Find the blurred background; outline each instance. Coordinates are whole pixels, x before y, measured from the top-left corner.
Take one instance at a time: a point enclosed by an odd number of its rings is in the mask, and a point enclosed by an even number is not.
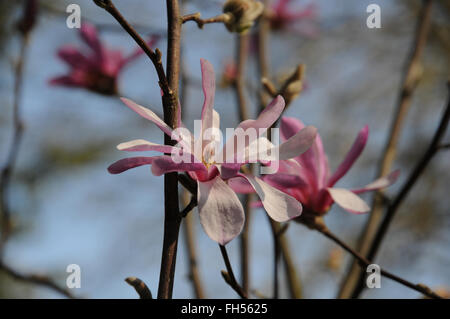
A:
[[[89,1],[41,1],[37,23],[31,34],[25,65],[21,107],[25,130],[16,168],[11,183],[10,196],[13,232],[4,252],[5,263],[24,273],[45,273],[64,286],[67,264],[79,264],[82,272],[81,288],[72,290],[75,295],[90,298],[137,298],[136,293],[123,279],[132,275],[141,278],[155,294],[158,284],[162,241],[163,211],[163,177],[153,177],[146,166],[115,176],[107,172],[108,165],[125,156],[114,147],[121,142],[139,138],[161,143],[164,138],[158,129],[126,108],[116,96],[105,96],[86,90],[49,85],[49,79],[67,73],[67,65],[55,56],[59,47],[69,44],[83,47],[77,30],[66,27],[66,6],[71,3],[80,4],[82,20],[97,24],[102,43],[128,54],[137,46],[108,14]],[[360,129],[367,123],[370,127],[369,141],[361,157],[339,185],[353,187],[365,185],[374,179],[394,111],[405,63],[413,40],[420,0],[357,0],[335,1],[293,0],[292,7],[316,4],[317,16],[295,30],[273,31],[270,36],[271,72],[275,79],[281,79],[299,63],[306,63],[307,88],[285,113],[318,128],[333,171],[340,163]],[[450,288],[449,152],[444,150],[437,154],[400,209],[384,242],[377,261],[383,267],[415,283],[424,283],[433,288]],[[429,144],[447,101],[446,82],[449,78],[450,50],[450,6],[448,2],[435,0],[430,35],[423,57],[423,77],[414,95],[401,137],[394,166],[402,171],[399,181],[387,190],[388,196],[395,194]],[[351,257],[320,234],[295,223],[287,232],[306,298],[335,298]],[[189,82],[186,98],[181,101],[186,125],[192,128],[194,120],[199,118],[203,98],[200,86],[200,58],[208,59],[214,65],[219,83],[226,63],[235,57],[236,35],[227,32],[222,24],[207,25],[202,31],[193,23],[187,23],[183,33],[183,59]],[[20,35],[14,27],[22,9],[21,1],[0,0],[0,101],[0,164],[6,162],[12,132],[14,69],[19,55]],[[119,78],[118,89],[120,96],[126,96],[162,115],[160,96],[153,64],[143,55],[125,67]],[[272,286],[272,236],[264,211],[256,210],[251,223],[251,287],[270,297]],[[198,214],[194,213],[199,267],[208,298],[235,298],[237,294],[221,279],[220,270],[225,268],[217,244],[208,238],[198,222]],[[165,53],[165,1],[115,0],[115,4],[142,35],[162,34],[157,46]],[[368,216],[350,214],[334,205],[325,220],[330,229],[354,247]],[[14,280],[0,271],[0,298],[61,298],[55,291]],[[174,298],[193,298],[193,293],[188,274],[188,260],[182,235],[180,237],[174,293]],[[216,107],[222,118],[222,127],[235,127],[238,117],[233,88],[224,87],[217,90]],[[366,289],[363,298],[419,298],[419,293],[382,278],[382,289]],[[255,55],[249,55],[248,98],[252,116],[256,115],[258,82]],[[185,13],[201,12],[204,18],[221,13],[222,1],[197,1],[185,2]],[[382,29],[366,28],[366,6],[375,2],[382,7]],[[237,239],[227,246],[235,271],[239,278],[239,247]],[[364,199],[370,204],[372,194],[364,194]],[[287,297],[282,279],[282,297]]]

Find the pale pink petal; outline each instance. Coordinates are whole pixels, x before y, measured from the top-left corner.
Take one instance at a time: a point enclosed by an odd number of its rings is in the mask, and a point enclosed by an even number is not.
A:
[[[282,96],[278,95],[277,97],[273,99],[269,105],[265,107],[263,111],[261,112],[256,120],[248,120],[244,121],[239,124],[238,128],[241,128],[245,130],[249,128],[253,128],[257,130],[258,135],[259,137],[259,129],[268,129],[277,121],[285,107],[285,102]],[[266,130],[262,130],[262,134]]]
[[[245,177],[253,187],[258,195],[266,211],[270,217],[274,220],[278,222],[284,222],[299,216],[302,212],[302,205],[296,199],[291,196],[286,194],[264,182],[260,179],[256,177],[241,174],[240,176]]]
[[[254,189],[251,184],[247,181],[247,179],[240,177],[233,177],[235,178],[230,178],[227,182],[230,187],[237,193],[242,194],[246,194],[255,193]]]
[[[352,192],[346,189],[338,188],[327,188],[330,195],[335,202],[344,209],[352,213],[359,214],[363,213],[367,213],[370,209],[369,207],[362,199]]]
[[[279,189],[282,189],[298,187],[303,187],[307,185],[302,179],[301,176],[282,173],[274,173],[276,174],[272,174],[264,175],[262,179],[270,185]]]
[[[172,133],[172,129],[160,118],[152,111],[126,98],[121,98],[122,102],[131,109],[137,113],[141,116],[151,121],[155,124],[165,133],[170,137]]]
[[[284,109],[285,105],[285,101],[281,96],[277,96],[260,114],[256,120],[251,119],[241,122],[236,129],[234,134],[225,144],[220,155],[217,157],[222,158],[235,159],[235,163],[239,162],[238,158],[244,158],[243,156],[239,156],[247,147],[263,134],[276,122]],[[238,144],[237,141],[237,134],[241,134],[248,129],[255,130],[255,134],[245,139],[245,146],[241,149],[237,149]],[[227,151],[231,151],[233,154],[226,154]]]
[[[114,163],[108,167],[108,169],[109,173],[114,174],[118,174],[130,169],[133,168],[145,165],[151,165],[155,157],[131,157],[133,158],[128,158],[122,159]]]
[[[136,139],[138,140],[133,140],[128,142],[122,143],[117,146],[117,149],[123,151],[133,151],[137,152],[144,151],[155,151],[165,153],[172,153],[174,147],[172,146],[157,144],[141,139]]]
[[[155,176],[159,176],[171,172],[196,171],[200,171],[207,172],[205,165],[202,163],[178,163],[174,162],[170,156],[165,155],[163,156],[159,156],[154,158],[152,165],[152,172]]]
[[[202,124],[202,130],[204,131],[213,126],[213,112],[215,89],[215,75],[213,67],[210,62],[204,59],[201,59],[202,84],[204,96],[204,101],[201,114]]]
[[[225,245],[240,234],[244,225],[245,217],[243,207],[234,191],[218,176],[212,180],[205,182],[198,182],[198,204],[200,221],[207,235],[213,240],[222,245]]]
[[[310,148],[314,141],[316,137],[317,133],[317,129],[312,126],[307,126],[291,137],[282,144],[278,146],[278,154],[280,160],[290,159],[304,153]]]
[[[360,155],[364,148],[367,142],[369,131],[367,124],[359,133],[355,141],[350,150],[347,154],[343,162],[339,166],[334,174],[330,178],[327,183],[328,187],[332,187],[339,179],[343,177],[352,166],[357,159]]]
[[[357,194],[366,192],[380,189],[385,188],[393,184],[398,178],[400,174],[400,170],[396,170],[385,176],[380,178],[365,186],[361,188],[352,190],[353,193]]]

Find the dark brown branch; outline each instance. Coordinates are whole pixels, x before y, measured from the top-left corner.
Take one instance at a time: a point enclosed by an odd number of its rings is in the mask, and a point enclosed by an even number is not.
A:
[[[104,9],[114,17],[119,23],[123,28],[135,41],[142,49],[150,59],[154,65],[159,79],[159,84],[165,95],[171,95],[170,89],[162,63],[162,56],[161,52],[157,49],[153,51],[131,25],[127,21],[118,10],[115,6],[111,0],[93,0],[98,6]]]
[[[244,299],[248,299],[248,297],[246,293],[243,289],[238,283],[234,275],[232,267],[226,250],[225,246],[219,245],[221,252],[222,256],[224,260],[227,271],[222,271],[221,273],[224,279],[236,292],[240,297]]]
[[[374,238],[374,240],[369,250],[367,259],[374,260],[391,223],[396,214],[400,206],[421,175],[427,167],[434,156],[440,150],[439,145],[447,129],[450,116],[450,93],[449,96],[449,100],[439,125],[429,146],[418,163],[417,164],[396,197],[392,200],[391,204],[387,207],[386,212]],[[357,296],[361,293],[364,288],[363,282],[365,276],[361,276],[359,280],[358,289],[356,289],[354,295]],[[449,88],[449,94],[450,92],[450,86]]]
[[[144,282],[138,278],[134,277],[129,277],[124,280],[135,289],[141,299],[153,299],[152,295],[150,290]]]
[[[164,200],[165,204],[164,227],[164,234],[158,294],[158,299],[171,299],[173,290],[179,232],[182,217],[179,213],[178,182],[178,173],[169,173],[164,175]],[[169,87],[169,94],[164,94],[162,98],[164,114],[164,121],[172,128],[176,128],[177,124],[178,93],[180,74],[181,21],[180,9],[178,0],[166,0],[168,25],[167,28],[168,35],[167,62],[167,79]],[[174,144],[170,137],[165,134],[164,139],[166,145],[172,145]]]
[[[63,295],[68,298],[75,298],[68,290],[63,288],[58,285],[48,277],[46,276],[34,274],[23,274],[4,264],[0,262],[0,270],[2,270],[8,275],[12,277],[17,280],[49,288]]]
[[[328,227],[321,225],[315,228],[315,229],[333,241],[340,246],[345,250],[351,254],[357,261],[358,265],[362,268],[368,268],[366,267],[373,263],[367,259],[349,246],[335,235],[329,231]],[[428,287],[422,284],[414,284],[391,273],[380,268],[380,273],[384,276],[403,285],[421,293],[431,298],[436,299],[442,299],[442,297],[437,294]]]
[[[227,14],[221,14],[217,16],[211,18],[205,19],[201,19],[201,15],[198,11],[197,13],[189,14],[182,17],[182,22],[183,24],[189,21],[193,21],[197,23],[198,28],[202,29],[205,24],[218,23],[224,23],[230,20],[230,16]]]
[[[405,119],[411,104],[412,95],[421,77],[421,71],[420,61],[428,36],[431,17],[432,0],[423,0],[423,4],[416,28],[415,38],[407,64],[406,70],[398,98],[395,117],[391,126],[389,137],[384,150],[378,170],[377,176],[383,176],[389,173],[396,156],[397,143],[400,137]],[[383,214],[383,201],[381,197],[376,194],[372,203],[372,210],[368,221],[361,236],[358,250],[363,256],[367,256]],[[348,298],[354,296],[354,293],[357,288],[357,284],[361,275],[361,270],[354,262],[349,272],[343,282],[339,295],[340,298]]]
[[[180,213],[183,218],[187,217],[188,213],[194,209],[197,205],[197,198],[194,196],[192,196],[189,202],[185,208]]]

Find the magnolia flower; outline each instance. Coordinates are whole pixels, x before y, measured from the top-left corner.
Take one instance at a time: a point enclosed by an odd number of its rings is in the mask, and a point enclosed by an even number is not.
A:
[[[222,245],[226,244],[240,233],[244,224],[244,210],[236,194],[229,184],[239,184],[241,179],[246,181],[259,196],[262,203],[270,217],[279,222],[286,221],[299,216],[302,211],[302,206],[296,199],[270,186],[259,178],[240,173],[241,166],[250,160],[253,144],[270,145],[267,140],[262,134],[275,123],[283,111],[285,104],[282,97],[277,97],[261,113],[256,120],[243,121],[234,132],[232,137],[226,142],[224,147],[219,149],[217,141],[207,135],[209,131],[219,130],[220,121],[219,114],[213,109],[215,89],[215,80],[214,71],[211,64],[205,60],[201,60],[202,81],[204,100],[201,116],[201,135],[195,139],[184,126],[180,119],[181,114],[177,113],[179,129],[173,130],[158,117],[154,112],[127,99],[121,99],[127,106],[140,115],[156,124],[162,131],[179,143],[175,146],[160,145],[143,140],[136,140],[118,145],[118,150],[129,151],[154,151],[173,154],[148,157],[135,157],[123,159],[111,165],[108,169],[110,173],[117,174],[134,167],[150,164],[152,173],[157,176],[171,172],[185,172],[197,182],[197,200],[200,219],[202,226],[209,237]],[[280,159],[288,159],[305,152],[313,143],[317,130],[313,127],[305,127],[284,143],[276,147]],[[254,129],[258,133],[253,139],[249,138],[243,148],[232,147],[240,129]],[[181,154],[188,157],[188,161],[178,161],[173,155]],[[231,163],[217,160],[224,157],[234,159]],[[232,153],[226,154],[230,149]]]
[[[330,177],[327,157],[324,151],[321,138],[318,133],[312,147],[304,153],[292,159],[277,162],[278,173],[264,176],[263,180],[269,184],[296,198],[304,207],[305,215],[322,216],[329,210],[332,204],[336,203],[344,209],[352,213],[364,213],[369,211],[369,207],[357,194],[384,188],[395,182],[399,175],[399,171],[395,171],[361,188],[351,189],[338,188],[334,185],[348,172],[365,147],[368,137],[368,126],[365,126],[359,133],[353,145],[343,161]],[[303,129],[305,124],[295,118],[283,117],[281,121],[281,140],[287,140]],[[250,192],[249,185],[242,185],[238,192],[245,193]],[[268,165],[274,165],[273,161]]]
[[[316,32],[315,28],[308,26],[304,25],[298,28],[295,28],[295,25],[303,21],[308,20],[312,20],[316,19],[317,14],[315,4],[311,3],[303,9],[292,10],[289,5],[292,0],[278,0],[273,4],[269,13],[269,17],[272,29],[277,30],[286,29],[290,29],[301,33],[306,35],[313,36]]]
[[[110,50],[103,45],[98,37],[96,28],[92,25],[84,22],[79,30],[81,38],[91,51],[89,52],[84,52],[70,45],[66,45],[58,50],[58,57],[69,65],[71,69],[68,75],[59,76],[50,80],[50,84],[55,85],[84,88],[102,94],[109,95],[113,95],[117,94],[117,80],[120,73],[127,64],[141,55],[144,52],[139,48],[125,58],[120,50]],[[148,43],[151,47],[157,40],[157,36],[153,36]]]

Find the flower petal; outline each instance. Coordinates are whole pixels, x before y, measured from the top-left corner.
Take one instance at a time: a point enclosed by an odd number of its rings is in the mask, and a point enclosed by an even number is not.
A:
[[[332,187],[339,179],[343,177],[352,166],[357,159],[360,155],[364,148],[367,142],[369,131],[367,124],[359,133],[355,141],[350,150],[343,161],[339,166],[335,172],[330,178],[327,183],[328,187]]]
[[[344,209],[352,213],[359,214],[368,212],[370,209],[368,205],[358,196],[352,192],[346,189],[340,188],[327,188],[330,195],[335,202]]]
[[[155,124],[165,133],[169,136],[173,135],[172,134],[172,129],[160,118],[152,111],[126,98],[121,98],[122,102],[131,109],[137,113],[141,116],[151,121]]]
[[[237,196],[231,188],[218,176],[212,180],[205,182],[198,182],[198,204],[200,221],[207,235],[213,240],[224,246],[241,233],[245,219],[244,210]]]
[[[203,131],[213,126],[213,122],[214,120],[213,116],[213,112],[215,89],[215,75],[213,67],[210,62],[204,59],[201,59],[202,85],[204,96],[204,101],[202,109],[201,117],[202,121],[202,129]]]
[[[400,170],[395,170],[389,174],[376,180],[369,184],[363,187],[358,189],[352,190],[353,193],[357,194],[366,192],[380,189],[385,188],[393,184],[398,178],[400,174]]]
[[[307,126],[291,137],[282,144],[278,146],[278,151],[279,159],[282,160],[290,159],[299,155],[307,151],[311,146],[314,142],[317,134],[317,129],[312,126]]]
[[[205,165],[202,163],[196,163],[193,161],[190,163],[177,163],[172,160],[171,156],[163,155],[165,156],[159,156],[154,158],[152,165],[152,173],[156,176],[160,176],[167,173],[171,172],[186,171],[186,172],[193,171],[202,171],[207,172]]]
[[[155,157],[131,157],[133,158],[128,158],[122,159],[114,163],[108,167],[108,169],[109,173],[114,174],[118,174],[130,169],[133,168],[145,165],[151,165]]]
[[[89,23],[83,23],[81,26],[80,30],[80,34],[82,38],[89,47],[93,50],[96,55],[96,58],[101,59],[102,53],[103,55],[103,50],[102,45],[99,39],[95,26]]]
[[[301,215],[302,211],[302,205],[295,198],[280,191],[275,188],[264,182],[260,179],[249,175],[240,174],[240,176],[246,178],[253,187],[258,195],[266,211],[270,217],[274,220],[278,222],[284,222]]]
[[[301,177],[297,175],[293,175],[284,173],[274,173],[276,174],[271,174],[265,175],[262,179],[270,185],[279,189],[293,188],[295,187],[306,186],[307,184],[303,181]]]
[[[138,140],[133,140],[128,142],[122,143],[117,146],[117,149],[121,151],[133,151],[137,152],[142,151],[156,151],[164,153],[172,153],[174,147],[172,146],[157,144],[141,139],[136,139]]]
[[[285,107],[285,102],[282,96],[278,95],[277,97],[273,99],[269,105],[261,112],[256,120],[248,120],[244,121],[239,124],[238,128],[241,128],[245,130],[249,128],[253,128],[257,130],[257,134],[260,135],[259,129],[268,129],[277,121]]]
[[[239,194],[250,194],[255,192],[254,188],[252,186],[247,180],[247,179],[240,177],[233,177],[235,178],[230,178],[227,182],[228,184],[233,190],[234,191]]]
[[[283,141],[287,140],[296,134],[306,126],[299,120],[295,118],[283,116],[281,119],[280,124],[280,129],[281,137]]]

